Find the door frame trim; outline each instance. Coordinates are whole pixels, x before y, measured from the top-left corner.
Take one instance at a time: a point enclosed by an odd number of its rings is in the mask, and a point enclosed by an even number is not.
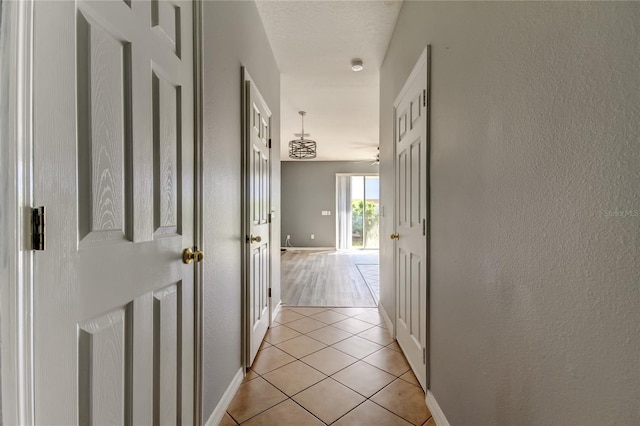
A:
[[[431,256],[431,139],[431,118],[431,102],[430,98],[431,88],[431,45],[426,45],[413,67],[412,70],[395,99],[393,105],[393,169],[394,201],[392,228],[393,232],[397,232],[397,221],[399,205],[398,200],[398,184],[396,164],[397,144],[396,140],[397,136],[397,105],[409,89],[411,82],[416,78],[421,67],[424,63],[426,70],[426,105],[425,114],[426,126],[425,130],[426,136],[426,185],[427,197],[426,232],[426,274],[427,278],[426,289],[426,360],[425,364],[426,372],[426,390],[430,389],[430,379],[431,375],[430,362],[430,310]],[[398,304],[398,293],[399,289],[397,277],[397,261],[396,250],[394,241],[393,252],[393,265],[394,301],[393,336],[396,337],[397,330]]]
[[[2,33],[0,37],[3,64],[10,65],[2,68],[0,75],[0,85],[9,92],[2,96],[0,102],[7,115],[0,117],[6,132],[0,141],[0,151],[7,155],[0,155],[2,181],[9,184],[0,188],[0,203],[7,207],[4,211],[6,215],[0,223],[4,241],[0,248],[0,278],[0,297],[2,316],[2,354],[1,358],[2,378],[2,421],[6,424],[34,425],[33,370],[32,296],[33,280],[32,275],[33,253],[29,242],[31,218],[33,170],[32,161],[32,68],[33,38],[33,0],[27,0],[20,2],[2,2]]]
[[[193,35],[194,39],[193,46],[194,74],[193,78],[194,112],[194,244],[202,250],[206,251],[205,243],[203,239],[203,181],[204,177],[203,162],[204,120],[203,113],[203,72],[204,68],[203,53],[203,43],[202,0],[193,0]],[[194,274],[194,338],[194,424],[199,426],[203,424],[203,330],[204,313],[203,304],[204,279],[203,275],[203,262],[196,263]]]
[[[248,264],[249,260],[247,255],[246,240],[248,233],[247,191],[248,179],[246,166],[247,162],[247,150],[246,148],[248,135],[247,128],[247,112],[248,104],[247,99],[248,95],[246,87],[247,81],[252,81],[245,67],[241,65],[241,100],[240,104],[241,108],[240,114],[241,130],[241,186],[241,251],[241,364],[243,368],[243,374],[246,374],[246,370],[249,366],[249,351],[250,345],[248,340],[250,337],[248,330],[248,317],[249,313],[248,304]]]
[[[431,375],[430,360],[431,345],[430,336],[430,329],[431,321],[430,317],[431,309],[431,296],[430,292],[431,286],[431,108],[431,45],[427,45],[425,49],[427,65],[426,90],[425,102],[427,106],[425,112],[425,118],[427,121],[426,127],[427,157],[427,169],[426,173],[427,183],[426,187],[427,193],[426,244],[427,263],[426,268],[427,279],[426,294],[427,299],[426,304],[426,318],[427,322],[426,331],[426,342],[427,346],[426,355],[426,366],[427,370],[426,379],[426,387],[430,390],[430,379]]]

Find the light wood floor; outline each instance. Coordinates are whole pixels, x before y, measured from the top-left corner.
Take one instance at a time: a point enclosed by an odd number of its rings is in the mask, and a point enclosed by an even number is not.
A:
[[[379,252],[375,250],[331,251],[301,251],[287,251],[282,254],[281,275],[282,300],[285,305],[294,306],[368,307],[373,307],[377,306],[370,289],[356,265],[377,265],[379,261]]]

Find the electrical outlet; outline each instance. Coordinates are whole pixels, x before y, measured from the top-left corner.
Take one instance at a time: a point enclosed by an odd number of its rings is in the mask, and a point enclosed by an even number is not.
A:
[[[315,234],[311,234],[310,237],[312,240],[315,239]]]
[[[288,234],[286,237],[287,240],[290,240],[291,238],[290,234],[289,236]]]

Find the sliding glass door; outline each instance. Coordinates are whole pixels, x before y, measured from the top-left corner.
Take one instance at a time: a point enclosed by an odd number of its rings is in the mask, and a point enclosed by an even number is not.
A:
[[[351,202],[351,246],[354,248],[379,249],[379,176],[350,176]]]

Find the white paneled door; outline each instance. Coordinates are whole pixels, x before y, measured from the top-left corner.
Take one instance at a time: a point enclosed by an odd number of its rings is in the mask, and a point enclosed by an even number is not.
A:
[[[247,76],[246,85],[245,150],[246,198],[245,202],[247,223],[246,228],[248,233],[246,237],[247,251],[246,255],[247,265],[246,285],[247,289],[247,309],[248,365],[252,364],[268,329],[270,318],[270,196],[270,152],[271,112],[253,82]]]
[[[396,192],[395,231],[391,236],[395,241],[396,325],[396,337],[422,387],[426,390],[427,365],[428,301],[428,214],[429,210],[428,161],[428,95],[427,88],[428,50],[425,50],[408,79],[394,104],[394,127]]]
[[[194,264],[183,263],[183,250],[194,245],[193,98],[193,21],[191,1],[35,1],[33,74],[34,112],[34,203],[46,206],[46,249],[34,254],[34,360],[35,424],[116,424],[193,425],[194,372]]]

